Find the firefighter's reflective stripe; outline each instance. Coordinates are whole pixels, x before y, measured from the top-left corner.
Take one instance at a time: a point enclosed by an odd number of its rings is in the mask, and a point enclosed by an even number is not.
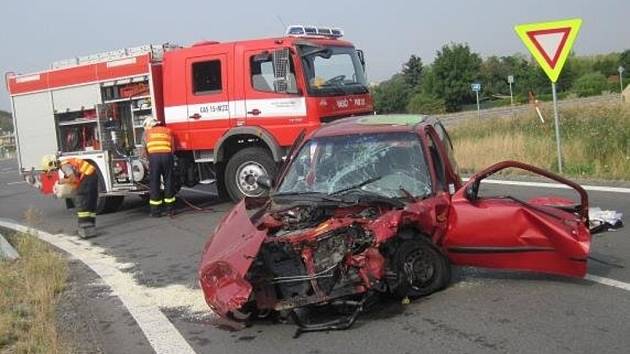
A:
[[[89,212],[77,212],[77,216],[80,218],[82,218],[95,217],[96,215],[95,213]]]
[[[146,133],[146,145],[148,154],[157,153],[173,153],[172,140],[172,135],[170,129],[165,127],[156,127],[149,129]]]
[[[149,204],[153,206],[157,206],[162,205],[163,201],[161,200],[149,200]]]
[[[86,161],[81,159],[75,158],[71,158],[62,162],[62,171],[63,169],[63,165],[70,165],[73,169],[75,174],[78,174],[82,179],[82,177],[91,175],[95,173],[97,169],[93,165]]]
[[[87,176],[92,175],[95,171],[95,167],[86,161],[82,160],[81,161],[79,169],[79,172],[83,175]]]
[[[173,197],[171,198],[164,198],[164,203],[169,204],[175,203],[176,199],[177,198]]]
[[[161,142],[151,142],[147,143],[147,149],[150,154],[153,153],[168,153],[172,152],[170,142],[169,144]]]

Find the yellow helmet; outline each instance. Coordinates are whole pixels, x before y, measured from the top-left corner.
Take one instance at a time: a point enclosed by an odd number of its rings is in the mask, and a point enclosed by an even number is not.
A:
[[[56,155],[52,154],[48,154],[50,155],[45,155],[42,159],[41,166],[43,171],[49,171],[53,169],[58,168],[59,164],[59,160],[58,160]]]

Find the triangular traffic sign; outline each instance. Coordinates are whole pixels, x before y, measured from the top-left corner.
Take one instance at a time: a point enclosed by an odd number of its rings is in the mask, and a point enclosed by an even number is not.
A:
[[[515,26],[515,30],[517,34],[538,63],[543,69],[552,82],[556,82],[572,48],[582,23],[582,19],[569,19],[565,20],[539,23],[524,24]]]

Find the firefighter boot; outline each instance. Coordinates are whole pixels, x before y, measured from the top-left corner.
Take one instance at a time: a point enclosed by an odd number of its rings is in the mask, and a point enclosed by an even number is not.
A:
[[[157,218],[161,217],[163,213],[162,208],[161,206],[151,206],[150,216],[156,218]]]
[[[174,207],[175,206],[176,198],[174,197],[170,197],[172,198],[165,198],[164,201],[165,208],[166,213],[169,217],[173,217],[175,216],[175,212]]]
[[[94,225],[84,225],[86,226],[81,226],[78,228],[78,232],[79,236],[83,239],[91,238],[96,236],[96,231]]]

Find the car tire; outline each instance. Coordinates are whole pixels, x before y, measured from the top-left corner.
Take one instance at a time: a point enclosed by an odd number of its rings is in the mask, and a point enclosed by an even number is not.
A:
[[[268,191],[257,184],[255,179],[262,174],[266,174],[273,179],[277,172],[277,166],[270,153],[267,149],[256,147],[248,147],[237,152],[231,157],[226,166],[224,184],[231,199],[236,202],[246,196],[251,197],[258,197],[266,195]]]
[[[399,277],[396,282],[396,286],[393,290],[395,296],[402,298],[407,297],[416,298],[428,295],[445,288],[450,283],[451,277],[451,268],[449,260],[433,245],[429,239],[423,236],[419,236],[409,240],[402,241],[397,248],[393,258],[393,264]]]

